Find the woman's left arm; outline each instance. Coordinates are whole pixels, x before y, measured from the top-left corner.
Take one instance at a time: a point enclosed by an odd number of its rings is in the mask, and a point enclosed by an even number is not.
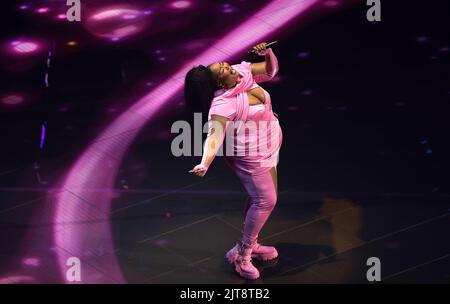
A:
[[[276,57],[271,48],[265,49],[264,46],[265,55],[265,62],[253,63],[252,62],[251,66],[253,77],[257,83],[263,82],[270,81],[277,73],[279,69],[278,61]]]

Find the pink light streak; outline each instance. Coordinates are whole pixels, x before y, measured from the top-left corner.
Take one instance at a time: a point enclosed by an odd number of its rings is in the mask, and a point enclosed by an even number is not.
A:
[[[14,94],[11,95],[3,96],[2,101],[5,105],[14,105],[19,104],[23,102],[24,102],[24,97],[20,95]]]
[[[36,12],[41,14],[46,13],[50,10],[49,9],[48,7],[40,7],[42,8],[38,8],[36,11]]]
[[[168,101],[182,90],[184,77],[187,71],[195,65],[200,64],[208,64],[215,61],[223,60],[240,54],[277,31],[295,18],[301,16],[319,2],[318,0],[305,0],[299,1],[285,0],[272,1],[256,14],[249,17],[246,21],[198,56],[183,66],[159,85],[137,101],[99,134],[67,173],[62,182],[62,188],[66,190],[58,194],[55,204],[54,225],[54,240],[62,277],[65,278],[67,257],[76,256],[83,260],[85,251],[101,242],[105,251],[110,253],[114,252],[109,216],[112,194],[108,195],[83,191],[83,187],[87,185],[91,187],[113,189],[120,163],[131,144],[144,126],[150,122],[160,111],[162,107],[168,105]],[[124,278],[114,253],[102,257],[104,265],[109,265],[107,269],[95,268],[85,264],[83,283],[124,283]],[[87,224],[69,224],[82,222]],[[260,21],[263,17],[265,22]]]
[[[114,30],[114,35],[116,35],[118,37],[122,37],[130,35],[135,32],[139,30],[139,28],[133,25],[128,25]]]
[[[93,19],[98,21],[101,20],[116,16],[120,15],[123,11],[122,9],[112,9],[104,11],[103,11],[92,16]]]
[[[23,261],[22,261],[24,265],[29,266],[37,267],[38,266],[41,264],[39,259],[38,258],[30,257],[28,258],[23,259]]]
[[[175,1],[170,4],[170,6],[173,8],[180,9],[184,9],[190,7],[192,3],[190,2],[192,1]]]
[[[19,42],[18,44],[14,45],[13,50],[18,53],[30,53],[35,51],[38,49],[38,45],[36,43],[30,42]]]
[[[144,29],[149,23],[149,18],[145,17],[141,10],[132,8],[118,7],[104,8],[89,16],[85,25],[89,32],[96,36],[109,39],[113,41],[117,41],[120,39],[136,34]]]

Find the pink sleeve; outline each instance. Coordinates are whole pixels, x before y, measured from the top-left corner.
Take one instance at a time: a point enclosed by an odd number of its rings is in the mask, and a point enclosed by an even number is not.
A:
[[[229,120],[233,120],[235,118],[237,111],[236,106],[237,106],[235,98],[231,99],[232,98],[223,99],[225,98],[214,98],[210,108],[208,117],[209,121],[211,119],[211,115],[217,115],[225,117],[229,119]]]
[[[279,67],[277,58],[270,47],[266,49],[266,53],[265,58],[266,56],[266,63],[268,58],[269,63],[267,66],[268,71],[264,74],[255,75],[254,78],[257,83],[260,83],[269,81],[274,78],[274,76],[278,73]]]

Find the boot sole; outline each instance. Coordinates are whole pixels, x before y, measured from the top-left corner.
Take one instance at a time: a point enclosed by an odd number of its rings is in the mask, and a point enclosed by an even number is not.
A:
[[[242,277],[246,279],[255,280],[259,278],[261,276],[257,275],[253,276],[249,275],[246,275],[248,274],[239,270],[241,269],[237,266],[235,266],[235,271],[239,273],[238,274]]]
[[[265,255],[253,255],[252,253],[252,258],[263,261],[267,261],[276,259],[278,257],[278,253],[274,254],[276,255],[269,255],[271,254]],[[226,257],[230,264],[234,264],[236,256],[229,253],[228,254],[227,252]]]
[[[252,255],[252,258],[259,259],[257,260],[267,261],[276,259],[278,257],[278,253],[274,254],[258,255]]]

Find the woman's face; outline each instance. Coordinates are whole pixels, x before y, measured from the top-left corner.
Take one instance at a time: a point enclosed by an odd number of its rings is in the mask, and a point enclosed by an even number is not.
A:
[[[232,87],[235,86],[239,75],[237,71],[236,70],[232,68],[230,64],[226,62],[218,62],[211,64],[208,66],[209,68],[213,73],[216,77],[218,84],[218,86],[227,89]]]

